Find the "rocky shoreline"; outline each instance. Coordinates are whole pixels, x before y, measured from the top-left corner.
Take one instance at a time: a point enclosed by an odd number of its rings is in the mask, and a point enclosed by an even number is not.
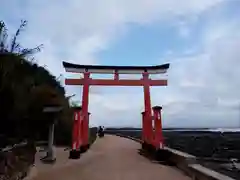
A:
[[[226,165],[231,166],[231,159],[236,159],[239,163],[240,159],[240,145],[239,141],[240,137],[240,132],[236,132],[226,131],[228,132],[220,131],[194,130],[165,130],[163,132],[165,143],[168,146],[174,149],[180,150],[198,157],[199,163],[209,168],[222,173],[226,175],[236,179],[240,179],[240,169],[234,169],[236,170],[226,168]],[[136,130],[132,129],[109,129],[105,132],[112,134],[120,134],[137,138],[141,138],[141,130],[139,129]]]

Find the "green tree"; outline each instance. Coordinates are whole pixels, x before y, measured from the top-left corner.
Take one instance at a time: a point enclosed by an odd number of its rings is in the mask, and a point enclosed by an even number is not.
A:
[[[59,122],[58,127],[62,133],[70,133],[71,125],[72,112],[69,106],[68,100],[65,96],[65,90],[53,75],[52,75],[43,67],[39,66],[32,61],[34,54],[40,51],[41,45],[34,48],[23,48],[18,41],[18,37],[26,26],[26,21],[22,21],[20,26],[12,38],[8,38],[8,32],[4,22],[0,21],[0,103],[0,119],[1,123],[0,130],[0,134],[4,134],[8,137],[29,138],[43,138],[47,133],[48,118],[43,112],[43,107],[51,105],[55,105],[64,107],[62,112],[59,117]],[[58,134],[59,129],[57,131]]]

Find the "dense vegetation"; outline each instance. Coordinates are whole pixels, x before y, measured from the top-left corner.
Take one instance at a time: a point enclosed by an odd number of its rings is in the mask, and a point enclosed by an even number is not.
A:
[[[40,51],[42,45],[38,46],[35,48],[22,48],[19,42],[17,41],[19,36],[26,25],[26,21],[22,21],[20,26],[13,37],[9,39],[8,31],[4,22],[0,21],[0,107],[1,127],[0,125],[1,146],[3,146],[7,143],[9,143],[9,139],[12,138],[17,141],[24,139],[30,139],[34,140],[39,139],[47,139],[48,124],[53,118],[43,113],[43,108],[47,106],[60,106],[64,109],[58,117],[58,121],[56,129],[56,141],[60,143],[70,143],[67,141],[71,140],[71,123],[72,111],[69,105],[68,98],[65,97],[65,90],[52,74],[51,74],[44,68],[33,62],[34,54]]]

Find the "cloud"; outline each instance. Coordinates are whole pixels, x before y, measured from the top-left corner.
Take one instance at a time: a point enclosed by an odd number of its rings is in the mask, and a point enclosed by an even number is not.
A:
[[[187,37],[193,34],[191,30],[191,22],[196,21],[197,17],[212,8],[221,4],[225,0],[182,0],[181,2],[177,0],[153,0],[149,1],[141,0],[111,0],[99,1],[95,0],[85,1],[81,0],[61,1],[49,1],[45,0],[39,1],[10,1],[4,0],[1,3],[0,12],[1,16],[10,24],[10,29],[14,29],[21,19],[26,19],[30,22],[26,34],[29,34],[22,39],[23,44],[31,47],[36,45],[36,43],[44,43],[44,49],[37,55],[38,63],[45,66],[55,75],[63,74],[66,77],[61,64],[63,60],[81,64],[102,64],[98,59],[97,53],[108,48],[125,34],[131,24],[138,24],[145,26],[154,23],[163,23],[166,21],[177,20],[179,28],[179,32],[182,37]],[[153,88],[152,93],[152,104],[155,105],[163,104],[164,108],[165,125],[174,125],[178,126],[197,125],[202,126],[215,123],[225,125],[228,117],[228,122],[233,126],[236,120],[234,114],[237,110],[228,109],[229,104],[237,104],[236,98],[240,98],[238,91],[239,83],[238,79],[239,55],[238,49],[239,45],[239,26],[234,22],[215,23],[211,22],[207,27],[202,39],[202,50],[191,54],[190,56],[175,57],[171,60],[172,66],[169,72],[169,87]],[[116,94],[112,94],[107,90],[103,88],[97,90],[94,86],[91,91],[90,111],[94,113],[91,114],[93,124],[97,124],[102,123],[110,125],[133,125],[138,126],[141,121],[141,112],[143,109],[143,99],[142,88],[127,91],[123,90],[117,90]],[[66,87],[67,94],[76,94],[75,99],[81,99],[81,89],[78,87]]]
[[[171,0],[167,1],[161,0],[150,0],[152,1],[136,0],[129,1],[123,0],[111,0],[99,1],[95,0],[87,1],[82,0],[60,1],[49,1],[45,0],[41,1],[34,1],[26,0],[22,2],[12,1],[11,2],[4,0],[1,10],[6,19],[13,19],[11,12],[15,12],[16,21],[20,19],[27,19],[30,24],[28,31],[29,40],[24,43],[31,46],[37,42],[45,43],[45,47],[42,53],[45,58],[49,57],[48,49],[52,49],[51,56],[55,57],[53,61],[52,57],[48,58],[55,63],[60,63],[63,59],[74,62],[83,63],[98,63],[95,54],[100,51],[106,48],[123,33],[125,32],[129,23],[145,24],[176,17],[180,15],[185,16],[196,15],[222,2],[224,0],[214,0],[210,1],[204,0],[194,0],[192,1],[184,0],[180,2],[176,0]],[[55,74],[59,70],[53,65],[49,66]]]
[[[240,83],[239,79],[240,75],[240,52],[237,50],[240,45],[240,22],[235,19],[235,21],[229,22],[222,21],[222,23],[215,26],[207,26],[201,38],[202,39],[200,51],[194,53],[190,55],[183,55],[171,60],[171,66],[168,77],[169,81],[169,87],[164,87],[152,88],[152,105],[163,105],[163,125],[166,127],[238,127],[240,114],[240,93],[239,91]],[[141,121],[141,117],[140,113],[143,109],[143,98],[142,89],[138,88],[134,93],[121,93],[118,91],[116,95],[112,96],[103,93],[102,97],[106,98],[107,107],[102,106],[104,112],[109,112],[110,115],[114,114],[114,118],[117,122],[111,123],[116,125],[122,125],[120,114],[124,120],[128,119],[130,121],[123,122],[128,125],[138,126]],[[99,121],[111,124],[108,120]],[[121,108],[125,104],[125,110]],[[101,103],[105,102],[102,99]]]
[[[239,75],[240,77],[240,53],[238,50],[240,39],[240,35],[239,31],[240,25],[240,21],[235,21],[234,25],[231,23],[219,26],[215,26],[213,29],[209,27],[207,32],[202,39],[203,39],[203,51],[197,54],[191,56],[183,57],[173,60],[172,67],[169,77],[169,88],[173,90],[164,94],[170,97],[173,94],[181,96],[181,99],[175,98],[175,102],[166,103],[166,119],[175,119],[173,124],[181,126],[226,126],[235,127],[239,125],[240,94],[238,90],[240,86]],[[178,119],[183,119],[179,123]]]

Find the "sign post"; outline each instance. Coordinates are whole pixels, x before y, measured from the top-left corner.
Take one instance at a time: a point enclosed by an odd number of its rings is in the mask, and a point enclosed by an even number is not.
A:
[[[47,153],[46,157],[42,158],[42,161],[46,162],[50,162],[51,163],[56,161],[56,159],[53,148],[54,140],[54,126],[55,122],[57,119],[57,115],[62,111],[62,107],[52,106],[48,106],[50,107],[45,107],[43,110],[43,112],[47,114],[52,120],[53,121],[49,123],[49,127],[48,144],[48,148],[46,153]]]

